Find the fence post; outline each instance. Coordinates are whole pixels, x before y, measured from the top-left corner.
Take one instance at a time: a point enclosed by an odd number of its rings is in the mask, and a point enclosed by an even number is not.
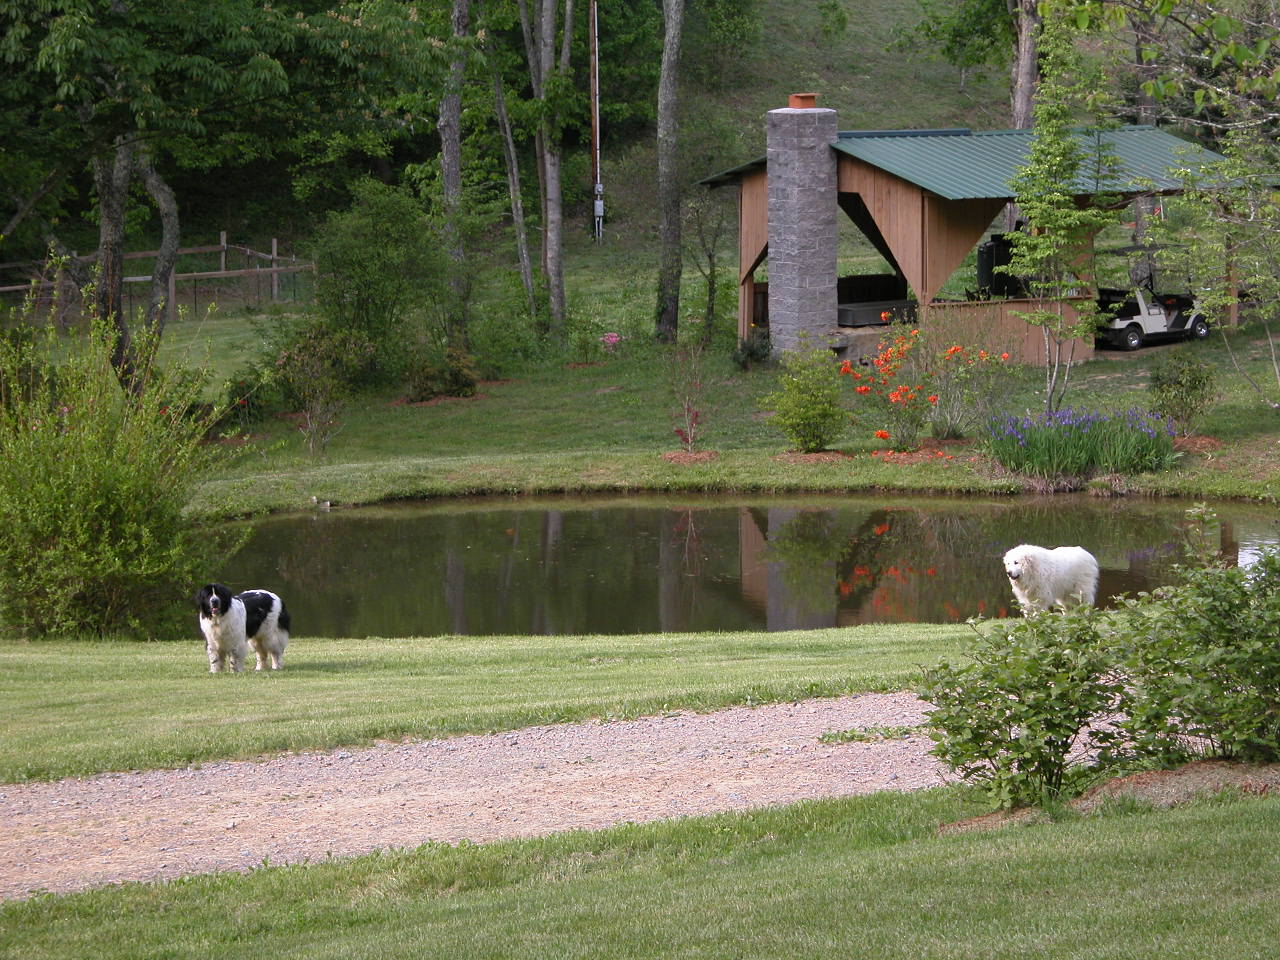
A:
[[[221,247],[220,256],[220,264],[219,269],[222,273],[226,271],[227,231],[220,231],[219,242]]]
[[[176,261],[169,273],[168,284],[167,322],[171,324],[176,321],[177,313],[176,278]]]
[[[273,303],[278,302],[279,298],[279,275],[276,271],[277,264],[278,244],[277,238],[273,237],[271,243],[271,297]]]

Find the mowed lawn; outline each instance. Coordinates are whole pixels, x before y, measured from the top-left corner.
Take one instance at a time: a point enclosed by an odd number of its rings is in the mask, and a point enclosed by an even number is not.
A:
[[[251,757],[265,752],[359,745],[375,740],[494,731],[595,717],[631,717],[678,709],[708,710],[726,706],[911,688],[921,668],[957,654],[970,631],[967,626],[907,624],[774,633],[724,633],[567,637],[445,637],[406,639],[293,639],[282,672],[210,675],[201,643],[47,642],[0,644],[0,782],[80,776],[104,771],[181,766],[208,760]]]
[[[433,846],[354,859],[111,888],[0,906],[0,957],[22,960],[176,958],[380,958],[584,958],[874,958],[880,960],[1271,960],[1280,937],[1280,797],[1208,801],[1169,811],[1116,808],[1107,815],[977,834],[937,836],[936,826],[982,810],[969,791],[942,789],[907,795],[891,793],[488,845]]]

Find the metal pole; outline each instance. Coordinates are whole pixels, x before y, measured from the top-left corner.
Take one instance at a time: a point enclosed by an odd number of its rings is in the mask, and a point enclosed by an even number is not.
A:
[[[601,180],[600,123],[599,116],[599,70],[598,13],[596,0],[591,0],[589,14],[590,101],[591,105],[593,210],[593,235],[597,243],[602,241],[603,233],[604,211],[603,186]]]

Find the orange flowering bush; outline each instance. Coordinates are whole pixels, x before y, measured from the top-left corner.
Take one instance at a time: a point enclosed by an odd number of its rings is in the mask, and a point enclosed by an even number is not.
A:
[[[889,442],[891,450],[901,451],[914,449],[926,424],[937,438],[959,437],[985,423],[1001,403],[1012,383],[1007,370],[1009,353],[997,353],[953,343],[943,348],[934,347],[918,327],[881,341],[866,367],[856,367],[846,360],[840,372],[851,380],[856,397],[853,421],[873,430],[875,438]]]
[[[1011,356],[1006,352],[996,353],[952,343],[936,354],[927,374],[929,387],[937,398],[931,423],[933,435],[939,438],[955,438],[971,433],[987,422],[1001,406],[1013,383],[1007,368]]]
[[[918,380],[918,365],[911,362],[922,335],[917,328],[879,343],[869,368],[856,369],[847,360],[841,367],[841,374],[852,379],[854,393],[866,399],[855,404],[854,421],[864,426],[876,426],[874,436],[889,443],[894,450],[909,450],[917,446],[920,432],[937,401]]]

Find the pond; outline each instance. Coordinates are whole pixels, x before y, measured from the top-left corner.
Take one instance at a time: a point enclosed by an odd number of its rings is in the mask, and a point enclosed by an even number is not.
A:
[[[1100,561],[1099,605],[1113,597],[1170,582],[1169,566],[1180,557],[1186,502],[1102,499],[1071,495],[1028,499],[932,498],[885,494],[873,496],[729,499],[724,496],[478,500],[397,505],[264,518],[245,547],[220,575],[236,591],[260,586],[281,593],[293,613],[295,635],[332,637],[622,633],[804,629],[873,622],[960,622],[973,615],[1002,616],[1016,613],[999,558],[1017,543],[1085,545]],[[1227,554],[1244,566],[1265,546],[1280,542],[1276,509],[1219,503],[1216,537]]]

